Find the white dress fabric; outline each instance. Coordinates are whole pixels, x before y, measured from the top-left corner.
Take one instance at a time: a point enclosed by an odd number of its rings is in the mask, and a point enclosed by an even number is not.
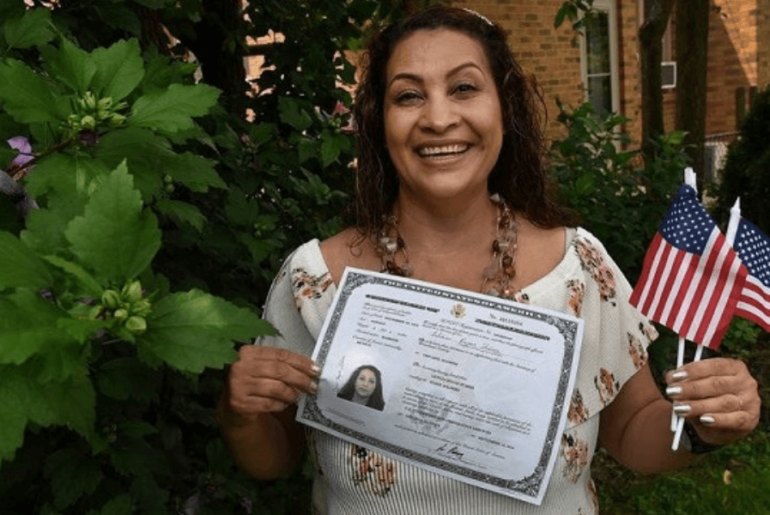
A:
[[[590,475],[590,464],[596,449],[600,411],[613,400],[622,386],[647,360],[647,347],[657,334],[646,318],[627,302],[632,288],[598,240],[582,228],[568,230],[565,257],[550,273],[517,294],[517,301],[565,312],[585,320],[584,337],[566,428],[562,436],[557,460],[542,506],[537,506],[432,473],[316,430],[307,429],[309,446],[316,472],[313,488],[313,513],[320,515],[458,515],[513,515],[523,514],[586,515],[599,513],[596,491]],[[285,262],[275,279],[266,303],[264,316],[277,328],[281,336],[262,338],[257,344],[281,346],[310,357],[336,291],[331,275],[321,253],[318,240],[313,240],[298,248]]]

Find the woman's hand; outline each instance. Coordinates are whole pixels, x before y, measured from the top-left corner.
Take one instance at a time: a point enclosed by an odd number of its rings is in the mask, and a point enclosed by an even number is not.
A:
[[[692,423],[702,441],[715,445],[721,445],[730,443],[749,433],[758,425],[761,401],[759,395],[757,382],[750,374],[745,364],[738,360],[726,358],[714,358],[698,362],[690,363],[666,374],[667,388],[666,393],[674,402],[674,411]]]
[[[265,413],[284,411],[287,407],[297,402],[301,393],[315,393],[317,389],[317,378],[319,370],[310,359],[302,355],[281,348],[252,345],[246,345],[240,348],[238,360],[232,364],[220,405],[220,423],[228,425],[247,425],[254,422]]]

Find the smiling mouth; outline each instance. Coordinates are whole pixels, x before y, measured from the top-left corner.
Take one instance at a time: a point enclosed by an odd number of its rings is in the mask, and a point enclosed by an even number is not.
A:
[[[459,155],[468,150],[469,146],[468,144],[455,144],[457,145],[452,145],[436,147],[423,147],[418,149],[418,153],[421,157],[436,158],[444,158]]]

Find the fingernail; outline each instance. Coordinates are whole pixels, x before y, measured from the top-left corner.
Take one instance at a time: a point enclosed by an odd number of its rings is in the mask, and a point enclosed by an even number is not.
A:
[[[677,371],[672,373],[672,378],[675,380],[681,380],[685,379],[689,376],[688,375],[686,371]]]
[[[702,415],[699,419],[702,424],[706,425],[710,425],[715,423],[715,420],[713,416],[707,415]]]
[[[675,404],[673,408],[673,411],[678,414],[684,414],[689,413],[692,409],[690,405],[684,404]]]
[[[316,364],[312,364],[311,368],[312,370],[316,375],[320,373],[321,369]]]
[[[678,386],[671,386],[666,388],[666,394],[669,396],[676,396],[681,395],[682,391],[682,387]]]
[[[318,388],[318,383],[315,381],[311,381],[309,385],[310,390],[314,393],[317,392]]]

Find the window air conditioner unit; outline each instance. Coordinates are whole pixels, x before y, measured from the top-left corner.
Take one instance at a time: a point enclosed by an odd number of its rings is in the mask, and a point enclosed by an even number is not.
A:
[[[662,80],[662,89],[671,89],[676,87],[676,62],[661,62]]]

